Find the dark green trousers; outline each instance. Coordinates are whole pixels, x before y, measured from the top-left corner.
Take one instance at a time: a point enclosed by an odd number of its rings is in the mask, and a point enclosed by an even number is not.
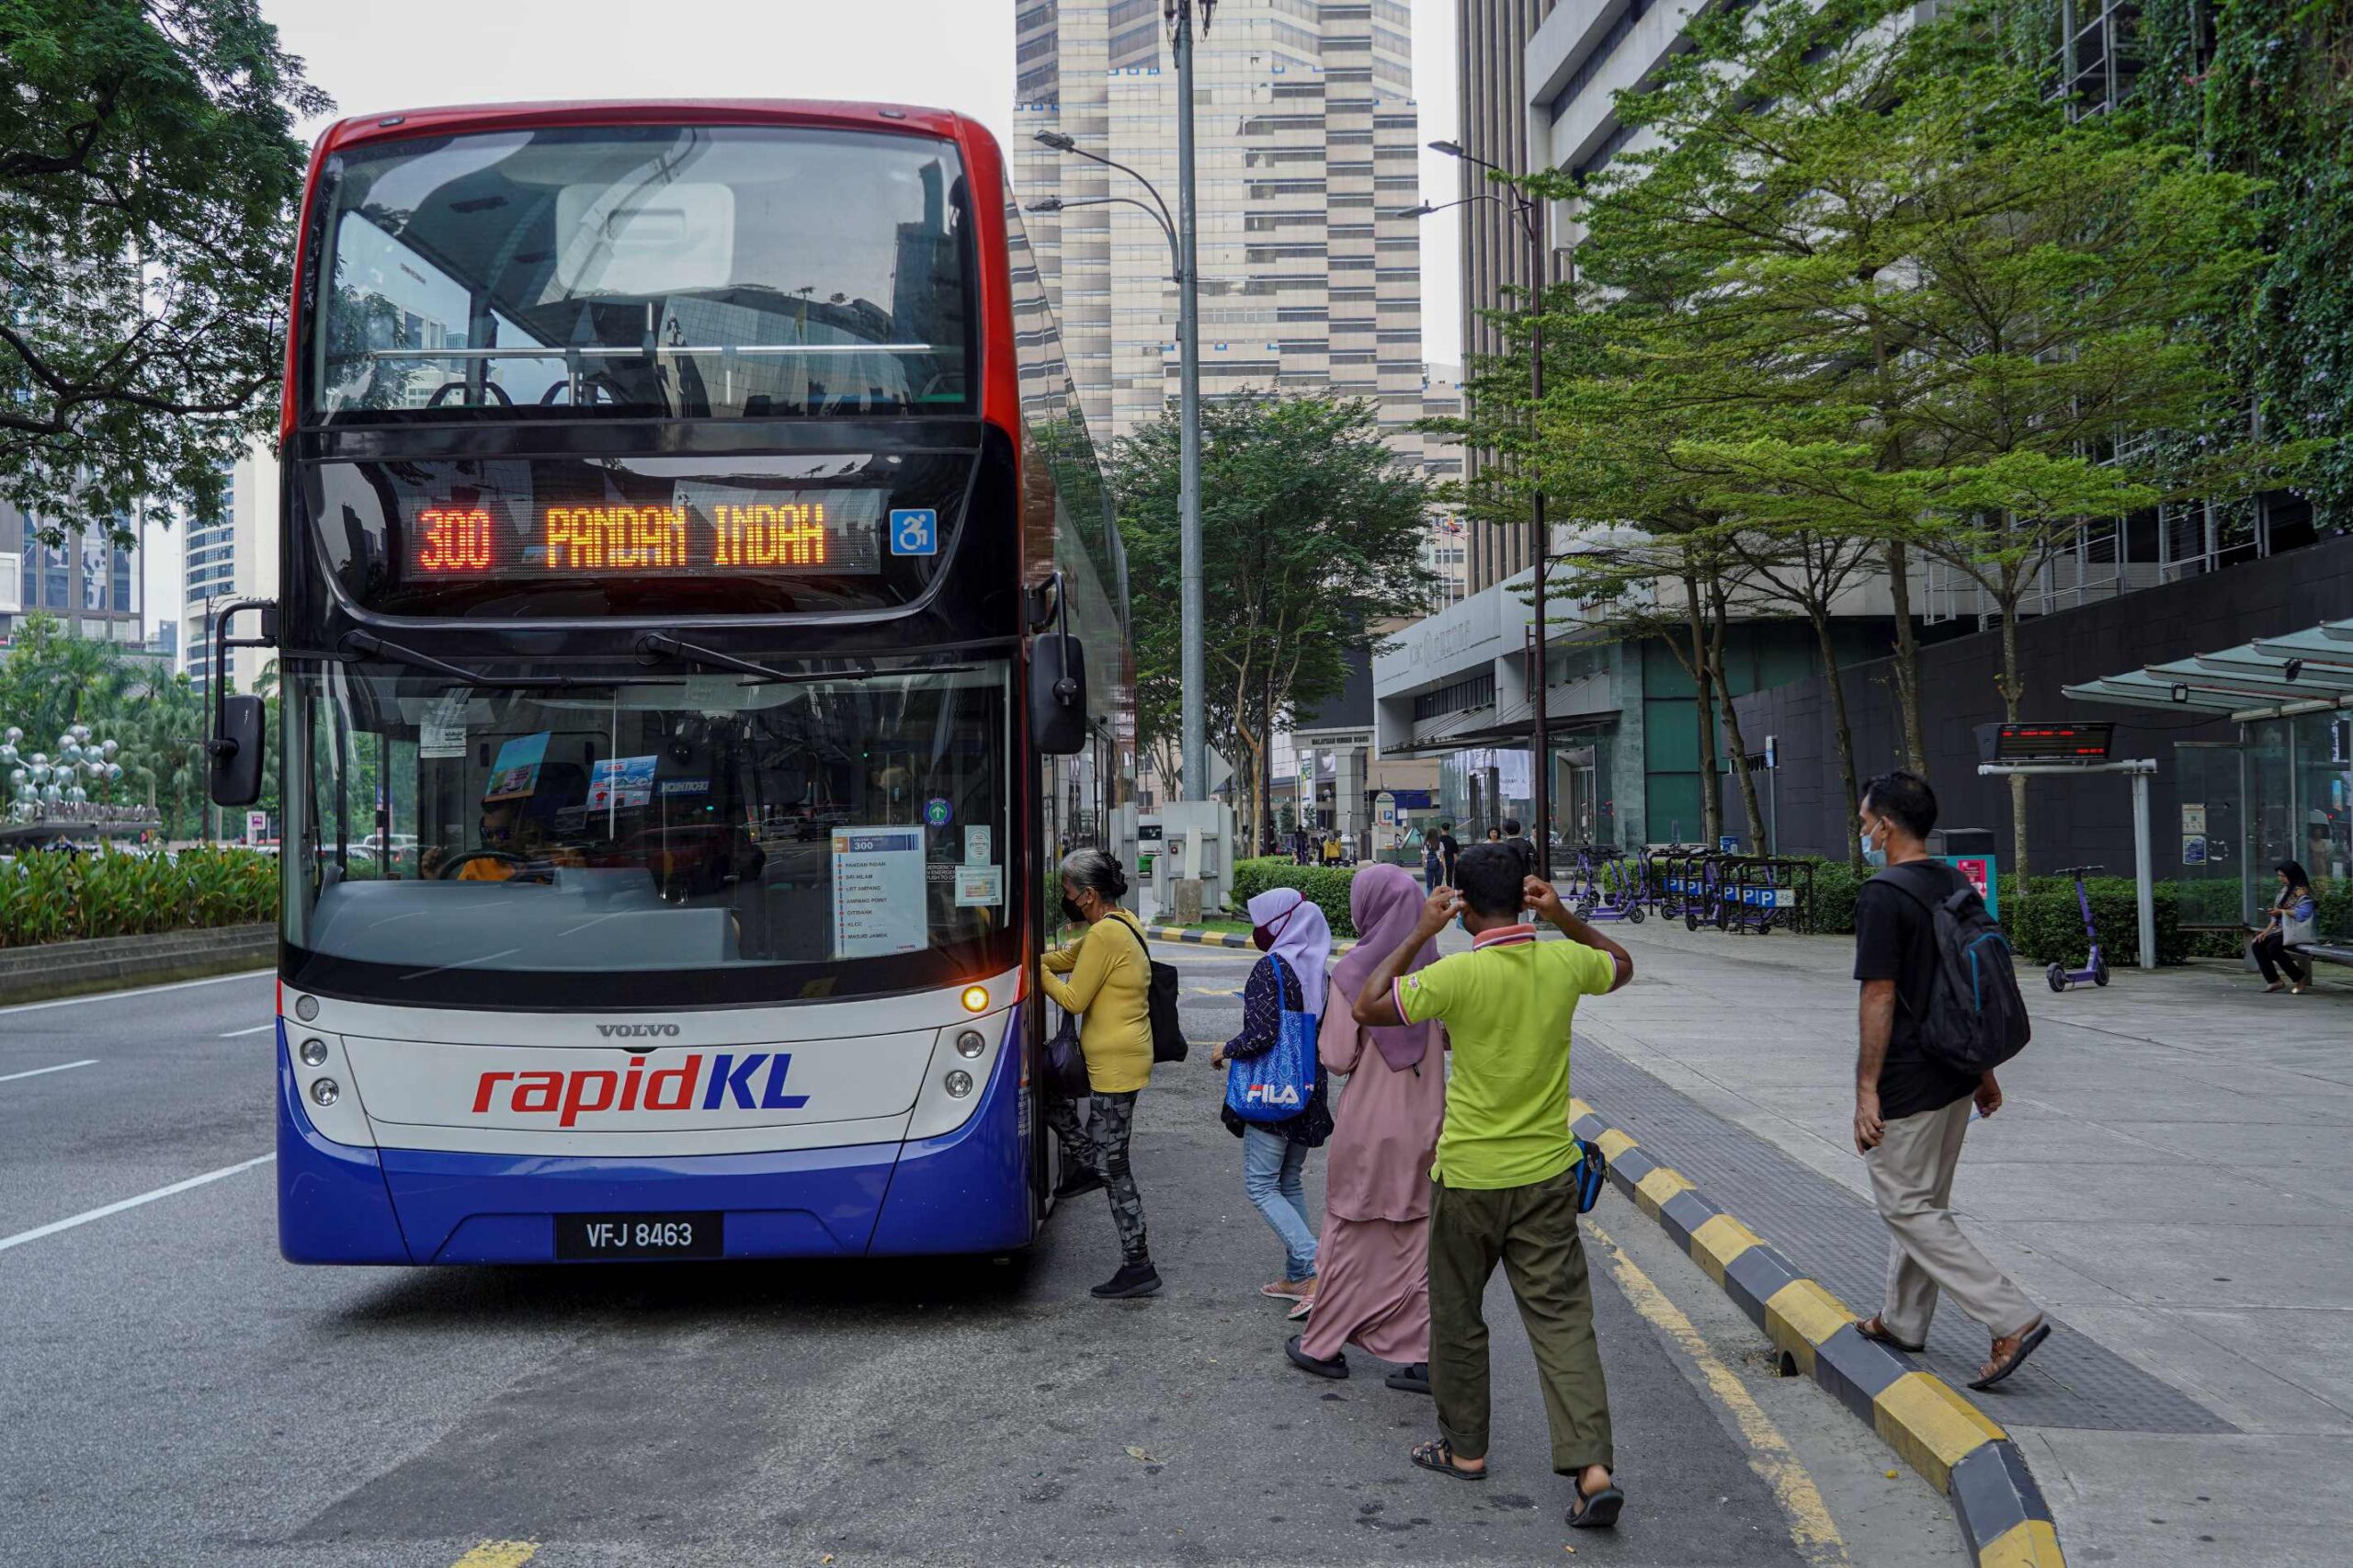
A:
[[[1554,1471],[1573,1475],[1589,1464],[1614,1464],[1605,1379],[1593,1330],[1590,1287],[1579,1229],[1574,1166],[1549,1181],[1494,1190],[1451,1188],[1433,1181],[1429,1234],[1430,1371],[1441,1430],[1460,1458],[1485,1458],[1490,1430],[1489,1335],[1483,1310],[1485,1289],[1499,1259],[1505,1268],[1534,1352],[1547,1411]]]

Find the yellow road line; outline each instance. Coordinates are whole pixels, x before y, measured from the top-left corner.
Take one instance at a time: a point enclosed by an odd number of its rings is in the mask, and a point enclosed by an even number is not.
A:
[[[1851,1563],[1846,1545],[1815,1484],[1784,1437],[1733,1370],[1717,1357],[1690,1320],[1588,1214],[1587,1232],[1604,1251],[1614,1278],[1635,1309],[1678,1345],[1698,1365],[1710,1390],[1729,1411],[1749,1449],[1749,1467],[1768,1486],[1788,1519],[1791,1542],[1818,1568]]]
[[[484,1540],[460,1558],[452,1568],[520,1568],[536,1554],[539,1543],[518,1540]]]

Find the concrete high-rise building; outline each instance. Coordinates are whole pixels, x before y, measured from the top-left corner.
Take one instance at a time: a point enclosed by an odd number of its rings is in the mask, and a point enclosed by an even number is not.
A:
[[[1421,461],[1422,380],[1418,220],[1396,215],[1417,205],[1419,130],[1411,94],[1411,14],[1403,0],[1220,0],[1196,53],[1201,387],[1208,400],[1246,389],[1329,391],[1378,399],[1382,423],[1400,455]],[[1035,132],[1062,131],[1088,152],[1131,165],[1177,204],[1176,74],[1161,0],[1025,0],[1017,12],[1016,194],[1026,209],[1049,197],[1068,204],[1150,196],[1118,171],[1037,144]],[[1089,426],[1107,444],[1158,415],[1178,393],[1177,301],[1165,235],[1148,214],[1115,201],[1025,217]]]
[[[1455,0],[1460,144],[1469,156],[1459,162],[1461,186],[1457,195],[1468,198],[1494,189],[1483,163],[1520,174],[1537,166],[1531,160],[1524,63],[1528,43],[1555,10],[1555,0]],[[1467,200],[1458,210],[1462,249],[1462,341],[1466,357],[1501,353],[1504,344],[1498,330],[1480,313],[1506,305],[1506,290],[1525,290],[1530,283],[1530,253],[1523,220],[1504,201]],[[1467,586],[1474,594],[1529,566],[1528,527],[1466,522]],[[1580,12],[1641,11],[1648,0],[1587,0],[1586,4],[1566,7]],[[1478,454],[1467,454],[1470,473],[1475,474]],[[1525,296],[1507,297],[1514,309]]]
[[[178,648],[181,666],[199,690],[207,687],[211,669],[214,609],[218,602],[248,597],[277,598],[279,574],[278,464],[267,442],[255,440],[226,474],[227,504],[222,520],[209,526],[198,526],[192,518],[183,522],[184,601]],[[271,650],[249,648],[231,651],[231,671],[236,690],[251,694],[265,665],[275,656]],[[251,635],[258,626],[249,616],[239,620],[237,633]]]

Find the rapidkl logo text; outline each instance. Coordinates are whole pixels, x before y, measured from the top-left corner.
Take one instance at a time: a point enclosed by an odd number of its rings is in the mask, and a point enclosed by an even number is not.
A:
[[[474,1114],[488,1114],[495,1102],[513,1114],[552,1114],[563,1128],[574,1126],[581,1115],[602,1112],[674,1112],[699,1108],[710,1111],[730,1106],[744,1109],[794,1110],[807,1106],[809,1096],[784,1093],[791,1053],[748,1052],[744,1054],[720,1053],[711,1059],[707,1078],[701,1053],[689,1054],[678,1066],[645,1072],[646,1057],[631,1056],[625,1071],[585,1068],[572,1071],[485,1072],[480,1075],[472,1105]]]

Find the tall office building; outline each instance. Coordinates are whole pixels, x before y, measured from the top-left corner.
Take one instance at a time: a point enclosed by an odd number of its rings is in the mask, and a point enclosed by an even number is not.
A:
[[[184,519],[183,605],[178,647],[181,666],[199,690],[207,688],[210,674],[215,607],[222,601],[250,597],[277,598],[278,591],[278,466],[269,443],[256,439],[226,474],[227,504],[220,522],[203,527]],[[236,691],[252,693],[262,668],[275,654],[268,649],[238,649],[231,652],[231,672]],[[250,636],[257,628],[249,615],[237,622],[236,632]]]
[[[1396,216],[1418,204],[1418,129],[1411,92],[1411,14],[1402,0],[1220,0],[1195,55],[1202,392],[1210,400],[1247,388],[1332,392],[1377,398],[1393,448],[1417,462],[1423,457],[1420,278],[1417,219]],[[1097,438],[1107,443],[1158,415],[1178,394],[1177,301],[1165,236],[1152,217],[1119,199],[1151,197],[1125,175],[1034,142],[1037,131],[1062,131],[1088,152],[1131,165],[1176,204],[1176,74],[1161,0],[1024,0],[1017,13],[1016,191],[1025,209],[1057,197],[1064,210],[1024,216],[1085,412]]]
[[[38,611],[63,623],[68,634],[137,645],[143,636],[139,564],[135,548],[117,545],[104,533],[73,530],[53,545],[42,541],[40,520],[0,502],[0,644],[8,642],[25,617]]]
[[[1522,174],[1532,167],[1523,57],[1529,41],[1554,11],[1556,0],[1456,0],[1459,142],[1469,156],[1459,164],[1461,197],[1472,198],[1493,188],[1483,163]],[[1530,281],[1529,246],[1522,220],[1505,202],[1468,199],[1458,209],[1462,247],[1462,341],[1467,357],[1493,356],[1503,351],[1503,336],[1480,312],[1506,305],[1506,289],[1524,290]],[[1474,594],[1529,566],[1528,528],[1466,522],[1467,586]],[[1582,9],[1624,9],[1631,0],[1608,0]],[[1469,472],[1475,475],[1479,454],[1469,453]]]

